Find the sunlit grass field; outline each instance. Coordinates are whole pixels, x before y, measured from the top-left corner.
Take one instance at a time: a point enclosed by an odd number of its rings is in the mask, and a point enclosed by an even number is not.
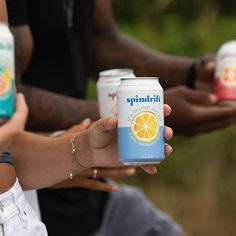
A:
[[[174,149],[173,154],[159,165],[158,170],[158,174],[154,176],[150,176],[139,170],[134,178],[124,178],[121,181],[141,188],[155,205],[164,211],[168,213],[188,231],[194,236],[229,236],[236,235],[236,126],[232,126],[222,130],[216,131],[212,133],[197,136],[192,138],[175,136],[172,142]],[[167,53],[194,56],[198,56],[206,52],[215,52],[223,42],[232,39],[236,39],[236,34],[235,25],[236,19],[228,18],[216,18],[209,16],[208,21],[204,18],[194,22],[187,22],[182,20],[177,16],[171,15],[164,18],[161,24],[151,24],[139,22],[130,24],[127,22],[120,22],[119,27],[124,31],[138,38],[152,47]],[[88,97],[91,99],[96,99],[95,83],[91,82],[89,86]]]

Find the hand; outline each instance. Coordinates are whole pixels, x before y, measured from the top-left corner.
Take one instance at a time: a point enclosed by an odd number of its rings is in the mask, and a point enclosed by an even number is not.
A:
[[[196,75],[195,87],[200,90],[208,92],[212,92],[213,90],[214,73],[215,69],[215,56],[208,54],[210,55],[206,55],[200,59],[196,62],[196,72],[195,77]]]
[[[119,162],[117,158],[117,117],[111,118],[103,118],[94,123],[89,129],[82,132],[76,136],[75,141],[75,146],[77,155],[77,159],[79,159],[82,165],[87,166],[88,168],[101,166],[104,167],[118,167],[123,165]],[[165,137],[168,141],[172,137],[173,133],[171,128],[165,127]],[[156,167],[152,165],[153,166],[148,166],[144,168],[146,172],[151,174],[156,173]],[[164,112],[165,116],[169,115],[171,111],[170,107],[166,104],[164,107]],[[172,151],[172,147],[166,144],[166,155],[168,156]]]
[[[24,130],[24,128],[28,113],[28,110],[23,94],[17,94],[16,97],[16,110],[12,117],[7,121],[3,120],[0,120],[0,153],[7,147],[15,136]]]
[[[96,168],[97,172],[96,177],[96,178],[94,178],[93,179],[94,169],[90,169],[82,172],[71,179],[66,180],[51,187],[52,188],[63,188],[80,187],[97,190],[102,191],[110,192],[117,191],[119,187],[119,185],[111,182],[102,182],[98,180],[100,179],[95,179],[97,178],[116,178],[128,176],[133,176],[135,173],[135,167],[129,167],[107,168]]]
[[[166,124],[170,125],[174,130],[177,134],[188,135],[193,135],[213,131],[217,129],[223,128],[227,126],[236,122],[236,106],[227,107],[223,107],[215,106],[217,102],[217,99],[215,95],[200,91],[190,89],[184,86],[177,86],[179,87],[172,88],[165,91],[165,100],[172,108],[172,115],[166,119]]]
[[[142,165],[144,166],[140,166],[143,170],[149,174],[153,174],[157,173],[157,169],[155,165]],[[172,128],[165,126],[165,129],[164,136],[166,140],[170,140],[171,139],[173,135],[173,131]],[[172,112],[170,106],[166,104],[164,104],[164,116],[166,117],[170,116],[171,112]],[[165,144],[165,152],[166,156],[169,156],[172,152],[173,150],[171,146],[167,144]]]

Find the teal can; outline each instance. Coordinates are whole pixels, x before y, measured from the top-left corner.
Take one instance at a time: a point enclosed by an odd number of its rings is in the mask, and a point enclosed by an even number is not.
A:
[[[9,29],[8,25],[2,22],[0,22],[0,118],[6,119],[11,117],[14,112],[15,90],[15,73],[14,52],[14,39]]]

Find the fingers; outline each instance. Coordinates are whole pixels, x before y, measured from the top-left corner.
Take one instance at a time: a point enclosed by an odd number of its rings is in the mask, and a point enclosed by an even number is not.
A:
[[[16,99],[16,108],[15,112],[11,118],[6,122],[6,124],[1,127],[1,132],[4,136],[3,132],[6,135],[13,135],[23,131],[24,127],[27,117],[28,113],[28,109],[23,94],[17,94]]]
[[[75,134],[90,127],[92,123],[91,119],[87,118],[85,119],[80,123],[71,127],[71,128],[65,131],[61,136],[66,137],[66,136],[70,136]]]
[[[96,168],[97,172],[96,176],[99,178],[101,177],[104,178],[116,178],[128,176],[133,176],[135,173],[136,172],[135,167],[129,166],[127,167],[109,168]],[[94,173],[94,169],[89,169],[89,170],[81,172],[78,176],[78,178],[82,176],[85,177],[92,177]]]
[[[198,108],[197,113],[197,119],[195,120],[199,120],[199,123],[203,123],[203,122],[210,125],[212,123],[216,123],[225,125],[230,124],[235,121],[236,117],[236,106],[232,107],[225,107],[213,106],[215,107],[202,108]]]
[[[116,143],[117,135],[117,125],[118,121],[116,117],[109,118],[107,117],[99,120],[94,123],[93,124],[88,130],[88,139],[90,144],[93,149],[99,149],[107,147]],[[99,167],[99,162],[98,165]]]
[[[82,127],[80,128],[86,129],[92,124],[92,120],[89,118],[87,118],[83,120],[80,125]]]
[[[23,95],[22,94],[18,94],[16,97],[16,110],[12,117],[3,125],[0,128],[0,138],[1,142],[0,147],[0,153],[2,150],[2,148],[6,148],[15,136],[21,132],[22,130],[23,132],[24,127],[27,117],[28,113],[28,109]]]
[[[173,130],[169,127],[165,126],[164,136],[166,140],[170,140],[172,138],[173,134]],[[168,156],[172,153],[173,149],[169,144],[165,144],[165,155]]]
[[[16,128],[17,126],[17,130],[19,129],[23,129],[28,115],[28,109],[26,103],[25,98],[23,94],[20,93],[16,95],[16,105],[15,112],[9,121],[8,124],[14,126]]]
[[[169,144],[165,144],[165,154],[166,156],[170,156],[173,151],[173,149]]]
[[[213,71],[214,73],[216,65],[215,62],[211,61],[209,62],[205,65],[207,71],[212,73]]]
[[[173,135],[173,131],[172,128],[165,126],[164,135],[164,137],[166,140],[170,140],[171,139]]]
[[[100,134],[115,130],[117,127],[118,121],[116,117],[110,117],[108,118],[103,118],[99,120],[93,124],[93,131],[98,134]]]
[[[202,58],[200,60],[200,64],[206,68],[209,69],[215,69],[215,55],[212,54],[208,54],[206,55]]]
[[[148,174],[151,174],[152,175],[157,173],[157,169],[155,165],[141,165],[143,166],[139,166]]]
[[[168,104],[164,104],[164,116],[166,117],[170,115],[171,113],[171,108]]]
[[[186,99],[193,104],[204,105],[212,105],[216,104],[217,100],[217,99],[216,95],[209,93],[197,90],[188,89],[187,91],[186,89],[187,94],[186,95]]]
[[[220,107],[211,107],[213,108],[206,109],[202,109],[198,112],[198,116],[201,117],[201,124],[199,120],[195,127],[195,133],[197,133],[202,132],[200,133],[212,131],[214,130],[223,128],[235,123],[236,121],[236,107],[224,107],[226,108]]]
[[[10,120],[10,121],[13,120],[19,124],[21,124],[23,127],[25,123],[28,115],[28,107],[27,107],[24,95],[20,93],[19,92],[16,96],[16,108],[15,112]]]

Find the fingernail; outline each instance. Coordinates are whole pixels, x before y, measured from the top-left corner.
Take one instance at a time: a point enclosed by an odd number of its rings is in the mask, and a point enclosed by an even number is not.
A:
[[[112,187],[112,191],[117,191],[119,188],[119,186],[117,185],[113,185]]]
[[[213,61],[209,62],[206,64],[206,66],[209,70],[210,69],[215,67],[215,62],[211,62]]]
[[[156,174],[157,172],[157,168],[154,166],[146,166],[145,168],[146,172],[148,172],[150,174]]]
[[[131,175],[135,174],[135,169],[133,168],[129,168],[131,169],[127,169],[126,172],[127,175]]]
[[[90,121],[90,118],[87,118],[83,120],[82,123],[86,123]]]
[[[213,94],[210,94],[209,96],[209,100],[214,103],[217,101],[217,96]]]

